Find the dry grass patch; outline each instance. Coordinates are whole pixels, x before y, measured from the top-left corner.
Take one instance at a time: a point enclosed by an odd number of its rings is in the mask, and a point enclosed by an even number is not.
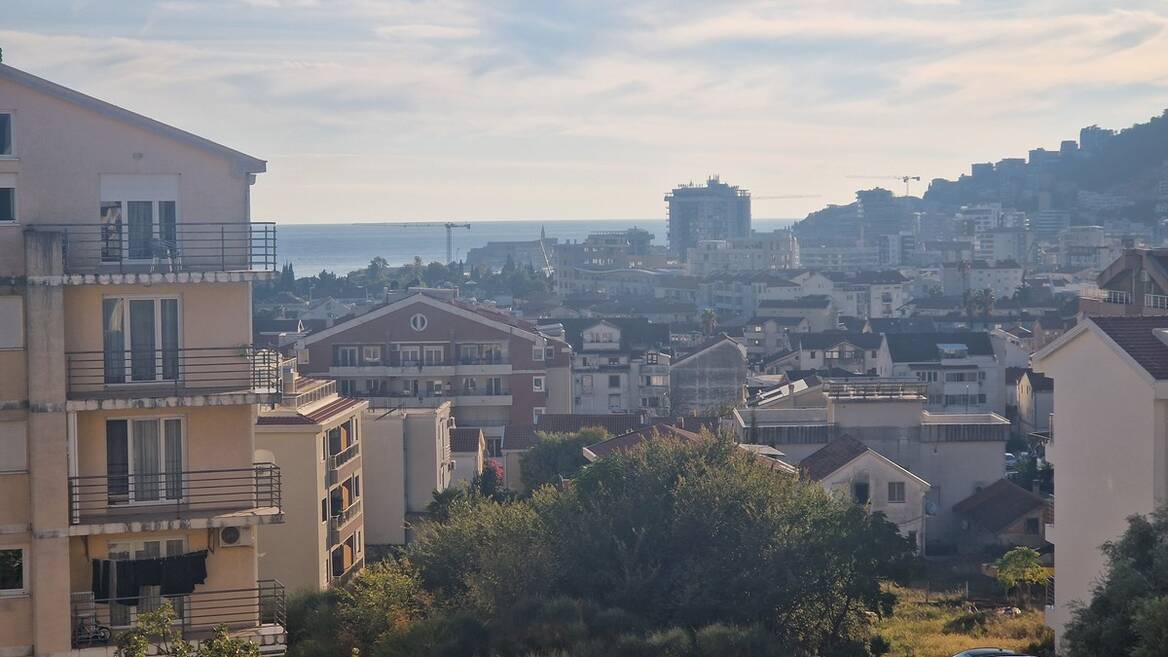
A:
[[[1027,610],[1017,617],[997,614],[995,609],[976,609],[966,602],[962,591],[939,593],[935,591],[928,594],[922,589],[894,587],[889,589],[899,597],[893,616],[882,620],[877,624],[877,631],[891,643],[890,657],[947,657],[968,648],[982,646],[998,646],[1015,650],[1024,650],[1033,643],[1042,641],[1050,631],[1043,624],[1042,611]]]

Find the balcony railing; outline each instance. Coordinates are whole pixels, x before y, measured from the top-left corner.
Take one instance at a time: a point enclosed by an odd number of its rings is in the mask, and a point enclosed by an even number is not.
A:
[[[338,575],[333,573],[332,578],[334,584],[342,584],[346,582],[362,570],[364,566],[364,562],[363,558],[357,558],[351,562],[347,568],[343,568],[342,572]]]
[[[278,580],[259,580],[254,588],[199,590],[189,594],[172,596],[143,595],[133,599],[134,606],[120,604],[131,600],[116,598],[95,601],[92,591],[76,592],[71,595],[72,637],[73,647],[79,648],[114,645],[118,633],[132,626],[135,614],[159,608],[165,602],[170,602],[176,613],[176,626],[188,640],[198,640],[209,637],[214,628],[224,626],[235,636],[245,636],[248,630],[255,630],[267,626],[287,627],[286,595],[284,586]]]
[[[398,367],[415,367],[419,368],[439,366],[454,366],[491,365],[510,364],[509,359],[501,354],[492,356],[429,358],[410,356],[404,356],[397,352],[391,352],[381,360],[362,360],[358,362],[347,361],[339,359],[334,363],[334,367],[375,367],[379,366]]]
[[[344,509],[335,514],[330,516],[328,525],[329,539],[329,543],[334,545],[340,543],[340,531],[351,522],[362,510],[362,504],[361,499],[357,499]]]
[[[271,463],[258,463],[246,468],[144,473],[132,472],[69,478],[70,524],[81,524],[155,519],[203,517],[258,508],[282,509],[280,467]]]
[[[1168,310],[1168,295],[1144,294],[1144,306],[1148,308]]]
[[[327,484],[330,486],[337,484],[339,469],[344,465],[360,454],[360,443],[354,443],[344,450],[337,454],[329,457],[327,472]]]
[[[68,274],[157,273],[236,271],[276,271],[276,235],[274,222],[241,222],[229,223],[192,223],[180,222],[172,224],[92,223],[36,224],[34,229],[63,233],[64,271]]]
[[[66,352],[69,398],[109,398],[155,396],[175,396],[189,393],[254,392],[277,393],[279,381],[278,354],[267,350],[255,350],[249,344],[236,347],[179,348],[134,348],[124,351],[96,351]]]

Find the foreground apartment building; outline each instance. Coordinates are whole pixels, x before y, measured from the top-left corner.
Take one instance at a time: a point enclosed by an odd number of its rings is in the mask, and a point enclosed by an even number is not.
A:
[[[272,277],[275,263],[273,228],[249,222],[249,189],[265,162],[0,64],[0,199],[10,212],[0,228],[0,500],[0,655],[113,654],[105,630],[130,626],[141,611],[172,601],[191,639],[220,624],[257,641],[265,652],[283,653],[283,586],[259,579],[257,566],[256,527],[283,521],[279,467],[254,461],[255,408],[274,399],[275,367],[250,347],[251,284]]]
[[[1105,559],[1099,548],[1104,542],[1117,540],[1127,528],[1127,516],[1148,513],[1168,502],[1168,366],[1168,317],[1112,317],[1089,317],[1033,356],[1034,369],[1054,380],[1055,412],[1046,457],[1054,467],[1057,512],[1046,532],[1047,540],[1055,545],[1056,575],[1053,600],[1047,600],[1046,617],[1059,643],[1075,602],[1089,603],[1094,582],[1104,573]]]

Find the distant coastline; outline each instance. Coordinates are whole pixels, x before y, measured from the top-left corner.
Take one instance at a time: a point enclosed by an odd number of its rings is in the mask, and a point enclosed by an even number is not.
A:
[[[280,263],[291,262],[298,276],[307,276],[326,270],[342,275],[367,265],[372,258],[382,256],[392,265],[407,264],[419,255],[425,263],[445,260],[446,236],[444,228],[387,226],[384,222],[323,224],[277,224],[277,255]],[[549,239],[556,238],[561,242],[584,239],[590,232],[605,230],[621,230],[635,226],[646,229],[655,236],[654,244],[666,244],[666,221],[662,219],[598,219],[592,220],[496,220],[470,221],[471,229],[455,229],[453,237],[456,260],[464,260],[468,250],[493,241],[514,241],[539,239],[541,227]],[[753,219],[754,230],[767,231],[789,227],[797,219]]]

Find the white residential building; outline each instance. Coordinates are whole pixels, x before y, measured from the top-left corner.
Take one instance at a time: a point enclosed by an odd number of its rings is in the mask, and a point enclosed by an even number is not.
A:
[[[1062,651],[1061,636],[1075,602],[1089,603],[1094,582],[1104,573],[1105,559],[1099,548],[1105,542],[1118,539],[1127,527],[1126,518],[1133,514],[1148,514],[1168,500],[1168,317],[1099,317],[1083,319],[1063,336],[1034,355],[1034,368],[1055,381],[1053,437],[1045,452],[1054,469],[1057,512],[1045,535],[1056,547],[1056,580],[1054,604],[1047,607],[1047,624],[1055,629],[1057,647]]]
[[[956,332],[952,333],[885,333],[877,363],[877,374],[882,377],[892,377],[916,380],[927,384],[928,405],[930,409],[948,412],[986,412],[1003,413],[1005,409],[1005,378],[1004,367],[996,355],[988,333],[982,332]]]
[[[944,263],[940,269],[944,296],[962,297],[967,291],[973,292],[987,289],[991,290],[995,298],[1000,299],[1010,297],[1024,284],[1024,269],[1019,263],[1005,263],[989,264],[984,261],[975,261],[971,263]]]

